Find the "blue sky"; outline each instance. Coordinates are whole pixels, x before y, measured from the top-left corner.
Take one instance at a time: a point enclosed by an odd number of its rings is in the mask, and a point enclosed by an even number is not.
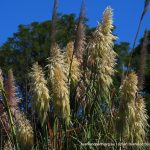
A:
[[[140,15],[143,9],[144,1],[145,0],[86,0],[86,17],[89,19],[88,24],[93,27],[97,25],[97,22],[101,19],[102,15],[102,13],[107,6],[111,6],[114,10],[114,23],[117,27],[115,32],[118,36],[119,37],[118,42],[122,41],[126,41],[132,43],[137,29],[137,23],[138,25]],[[0,21],[1,19],[0,26],[0,45],[6,41],[8,37],[11,37],[17,30],[19,24],[23,24],[25,25],[29,24],[34,21],[42,22],[43,21],[51,19],[51,15],[53,6],[53,0],[0,0]],[[74,13],[78,15],[80,10],[81,0],[59,0],[58,11],[64,14],[65,13],[69,14],[70,13]],[[145,29],[150,29],[150,11],[145,15],[144,19],[140,33],[139,38],[143,35]]]

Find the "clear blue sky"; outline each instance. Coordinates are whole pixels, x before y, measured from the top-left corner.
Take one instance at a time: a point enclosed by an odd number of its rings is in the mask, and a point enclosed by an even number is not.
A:
[[[118,42],[122,41],[126,41],[132,43],[137,29],[137,25],[139,21],[139,18],[143,8],[144,2],[144,0],[86,0],[86,15],[89,20],[88,24],[93,27],[97,25],[97,22],[101,19],[103,10],[109,5],[110,6],[114,9],[114,23],[117,27],[116,31],[115,32],[118,36],[119,37]],[[53,0],[0,0],[0,45],[6,41],[8,37],[11,37],[17,30],[18,25],[21,24],[29,24],[34,21],[42,22],[51,18],[52,9],[53,5]],[[74,13],[78,15],[80,10],[81,0],[59,0],[59,2],[58,11],[64,14],[65,13],[69,14],[70,13]],[[149,11],[144,18],[144,20],[142,25],[142,29],[140,33],[139,38],[143,35],[145,28],[150,29],[150,11]]]

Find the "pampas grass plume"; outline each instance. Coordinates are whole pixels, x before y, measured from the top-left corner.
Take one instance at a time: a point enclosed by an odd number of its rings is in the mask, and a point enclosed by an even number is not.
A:
[[[139,94],[136,100],[136,111],[135,118],[136,116],[135,127],[135,135],[134,133],[135,139],[134,139],[135,141],[133,142],[140,143],[144,143],[146,140],[147,131],[148,127],[148,121],[147,123],[148,117],[145,105],[144,98],[141,96]]]
[[[121,136],[121,137],[124,141],[125,142],[133,142],[134,138],[134,127],[136,111],[135,105],[136,95],[138,91],[138,86],[137,88],[138,80],[137,75],[134,73],[130,73],[130,74],[126,76],[122,84],[121,89],[121,99],[119,109],[119,132]]]
[[[80,63],[76,57],[75,55],[72,59],[72,57],[74,48],[74,44],[73,42],[69,42],[67,45],[65,55],[65,59],[68,66],[68,70],[69,68],[71,63],[72,62],[70,74],[71,82],[72,80],[73,84],[76,84],[78,82],[81,75],[80,73],[80,69],[79,66],[80,68]],[[69,69],[68,71],[69,74]]]
[[[50,82],[51,86],[51,94],[53,98],[54,102],[54,108],[55,114],[57,117],[61,117],[65,120],[67,124],[70,122],[70,110],[69,95],[69,91],[67,81],[67,67],[65,63],[64,62],[64,55],[61,53],[59,48],[58,45],[55,45],[52,52],[53,52],[50,58],[48,58],[48,63],[49,77]]]
[[[117,54],[116,53],[113,49],[114,45],[114,43],[113,43],[116,38],[117,37],[112,34],[113,25],[112,16],[113,16],[113,12],[111,8],[109,7],[108,6],[104,12],[102,21],[98,26],[96,30],[93,34],[93,40],[92,38],[88,46],[89,55],[88,59],[88,63],[91,68],[91,70],[95,70],[92,72],[95,74],[97,74],[97,79],[99,84],[98,87],[100,94],[107,98],[108,98],[109,93],[109,89],[112,84],[112,75],[114,75],[115,71],[114,67],[115,67],[116,62],[116,58]]]
[[[49,108],[49,101],[50,97],[49,95],[49,91],[47,87],[47,81],[45,80],[43,71],[41,67],[41,66],[38,65],[38,63],[36,63],[32,66],[31,70],[33,71],[30,74],[32,84],[31,82],[31,90],[33,95],[32,96],[32,105],[36,113],[37,113],[42,125],[43,125],[46,120],[47,116],[47,112]]]
[[[15,113],[15,112],[17,109],[18,105],[18,101],[16,95],[16,90],[15,81],[12,69],[11,68],[8,72],[8,78],[6,82],[6,92],[8,100],[8,103],[10,108],[13,113]]]
[[[22,150],[24,150],[28,149],[28,150],[32,149],[33,143],[33,130],[31,125],[30,122],[29,122],[24,114],[20,112],[17,113],[16,124],[16,128],[17,138],[19,143]]]

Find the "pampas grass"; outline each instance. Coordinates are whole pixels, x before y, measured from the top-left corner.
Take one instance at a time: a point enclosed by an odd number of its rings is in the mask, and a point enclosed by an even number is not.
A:
[[[74,48],[74,44],[73,42],[69,42],[66,47],[65,56],[65,61],[68,67],[68,74],[69,72],[69,68],[72,60],[71,72],[70,70],[70,76],[71,80],[74,85],[78,82],[81,75],[80,68],[80,63],[76,57],[76,56],[73,57],[73,61],[72,58]]]
[[[3,94],[2,99],[3,101],[4,93],[5,91],[6,93],[6,97],[4,98],[7,98],[6,102],[2,103],[1,104],[1,110],[2,114],[0,116],[2,120],[1,119],[3,126],[4,124],[5,131],[9,133],[11,130],[11,126],[9,121],[8,112],[7,113],[5,112],[7,106],[9,110],[11,114],[11,115],[16,116],[16,112],[18,107],[18,104],[16,94],[15,80],[14,77],[13,72],[11,69],[8,71],[8,75],[5,86],[4,88],[3,81],[2,71],[0,71],[1,72],[0,75],[1,89]]]
[[[6,92],[8,100],[8,103],[11,110],[14,115],[15,115],[15,113],[17,109],[18,105],[18,101],[16,95],[16,89],[14,75],[13,76],[13,71],[10,69],[8,72],[8,78],[6,82]]]
[[[138,80],[137,75],[134,73],[130,73],[124,80],[121,87],[121,97],[119,109],[119,126],[118,130],[120,134],[121,140],[123,140],[125,142],[133,142],[134,138],[134,129],[135,131],[134,125],[136,118],[135,118],[136,113],[136,109],[135,105],[136,95],[138,91],[138,86],[137,88]]]
[[[53,52],[50,58],[48,58],[48,67],[49,77],[51,88],[51,93],[53,98],[54,104],[54,106],[55,116],[60,117],[62,117],[67,123],[68,124],[70,120],[70,110],[69,95],[69,91],[67,83],[67,70],[66,66],[64,62],[64,57],[60,51],[59,47],[57,45],[53,48],[52,52]]]
[[[33,146],[33,133],[32,128],[28,121],[27,120],[24,115],[21,115],[21,113],[19,111],[17,99],[16,93],[16,89],[15,82],[12,70],[10,69],[8,72],[8,77],[6,83],[6,96],[4,89],[2,89],[4,102],[4,105],[7,111],[7,113],[6,113],[3,108],[3,114],[1,117],[3,125],[5,125],[5,130],[7,133],[7,134],[12,132],[14,142],[12,145],[9,141],[4,145],[4,149],[13,149],[12,146],[14,144],[16,149],[17,150],[19,149],[18,141],[19,141],[22,148],[23,149],[29,148],[31,146],[31,142]],[[2,76],[1,79],[2,81]],[[9,138],[8,136],[7,138]]]
[[[98,25],[87,45],[85,45],[85,35],[83,22],[84,18],[84,0],[81,9],[80,16],[76,33],[76,38],[74,42],[69,42],[66,47],[61,49],[56,43],[56,16],[57,0],[55,0],[53,12],[53,18],[51,24],[52,28],[50,56],[47,60],[47,65],[44,72],[42,67],[37,63],[34,63],[29,74],[30,80],[30,93],[28,98],[29,104],[28,115],[31,115],[28,120],[24,113],[24,104],[19,107],[16,94],[16,87],[20,87],[14,79],[12,70],[9,70],[8,77],[4,78],[6,81],[6,86],[3,82],[2,72],[0,69],[0,113],[1,111],[0,118],[1,123],[0,126],[4,128],[0,130],[0,143],[4,149],[28,150],[51,149],[81,149],[81,143],[115,143],[119,142],[124,143],[144,143],[147,141],[148,123],[148,117],[144,100],[144,98],[140,95],[141,85],[143,81],[145,61],[145,54],[141,56],[141,72],[139,74],[143,76],[139,81],[139,85],[136,73],[128,71],[126,75],[122,79],[120,88],[117,92],[118,84],[111,90],[113,83],[113,77],[116,71],[115,68],[117,55],[114,49],[114,42],[116,39],[112,32],[113,28],[113,10],[108,6],[104,12],[102,20]],[[118,148],[118,144],[113,147],[111,148]],[[76,100],[80,100],[80,103],[76,103]],[[26,90],[28,90],[28,85],[26,85]],[[143,47],[145,52],[146,45]],[[82,57],[85,53],[86,58]],[[23,99],[22,93],[19,93]],[[2,138],[5,133],[6,137]],[[114,103],[110,103],[112,99]],[[11,144],[6,141],[11,141]],[[103,147],[99,149],[106,149]],[[124,67],[123,71],[126,71]],[[118,104],[118,99],[120,103]],[[128,146],[123,148],[128,148]]]
[[[104,95],[105,99],[108,99],[109,91],[110,87],[112,84],[112,75],[114,75],[115,71],[114,67],[115,67],[116,62],[116,58],[117,54],[115,53],[113,49],[114,43],[113,43],[116,38],[117,37],[112,34],[113,24],[112,26],[113,21],[112,20],[113,12],[111,8],[109,7],[108,6],[104,12],[102,21],[98,26],[96,30],[93,34],[93,37],[91,41],[88,46],[89,56],[88,60],[89,64],[89,65],[93,71],[94,74],[96,74],[96,76],[98,84],[98,88],[101,95]]]
[[[1,86],[2,90],[1,88],[2,98],[3,104],[6,111],[6,115],[4,111],[3,121],[6,125],[6,130],[7,130],[11,129],[10,135],[11,135],[10,137],[13,142],[14,146],[16,150],[19,150],[18,142],[16,136],[16,128],[14,123],[15,121],[17,107],[16,94],[13,74],[12,70],[9,70],[8,73],[8,77],[6,87],[6,92],[5,89],[3,86]]]
[[[18,141],[20,145],[21,150],[27,150],[25,149],[31,150],[33,146],[33,130],[31,125],[30,122],[29,122],[24,114],[20,112],[17,113],[16,122],[16,132]]]
[[[36,113],[37,113],[41,123],[43,125],[46,120],[47,116],[47,112],[49,108],[49,99],[50,101],[49,91],[47,87],[47,82],[44,77],[44,74],[42,68],[37,64],[39,63],[35,63],[32,67],[31,69],[32,71],[29,75],[31,79],[31,83],[32,99],[32,106]]]
[[[69,123],[70,117],[70,111],[69,98],[69,94],[68,90],[66,86],[66,84],[64,80],[66,78],[63,73],[59,65],[57,67],[57,64],[54,70],[54,85],[55,85],[53,89],[53,93],[56,101],[55,104],[56,112],[61,116]]]
[[[145,105],[144,98],[142,96],[138,95],[138,97],[136,99],[136,106],[135,119],[135,123],[134,127],[135,131],[134,136],[134,142],[139,143],[144,143],[146,141],[146,137],[147,133],[146,133],[148,126],[148,121],[147,123],[148,118],[147,111],[145,107]]]
[[[80,13],[79,19],[76,32],[76,36],[74,46],[75,55],[78,60],[82,63],[83,61],[83,56],[85,49],[85,43],[86,45],[85,38],[86,40],[85,35],[85,28],[84,24],[85,14],[85,1],[83,0],[82,3]]]

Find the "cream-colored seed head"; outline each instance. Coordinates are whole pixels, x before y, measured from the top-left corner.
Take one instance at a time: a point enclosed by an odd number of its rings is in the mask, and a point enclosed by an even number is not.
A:
[[[121,87],[121,98],[119,112],[120,121],[119,124],[119,128],[120,134],[121,134],[124,141],[129,142],[133,142],[134,140],[134,135],[135,129],[134,125],[136,117],[136,109],[135,105],[136,95],[138,91],[138,86],[137,88],[138,80],[137,75],[134,73],[130,73],[124,80]]]
[[[24,150],[28,149],[28,150],[32,149],[33,145],[33,130],[31,125],[30,122],[29,122],[24,114],[20,112],[18,112],[16,118],[16,132],[18,141],[20,146],[22,150]]]
[[[76,84],[78,82],[81,75],[80,73],[80,69],[79,66],[80,68],[80,63],[76,57],[77,56],[73,56],[72,58],[74,48],[74,44],[73,42],[69,42],[67,45],[65,53],[65,61],[68,67],[67,66],[68,70],[68,74],[69,76],[69,71],[70,71],[70,75],[71,81],[74,83],[72,84]],[[70,69],[70,64],[71,66],[71,70],[68,69]]]
[[[48,66],[48,71],[49,79],[52,85],[52,78],[54,77],[54,73],[55,65],[58,64],[61,66],[62,66],[63,71],[67,76],[67,68],[64,64],[64,57],[61,53],[59,48],[58,45],[55,44],[55,48],[54,46],[51,52],[51,57],[48,58],[48,63],[47,68]]]
[[[32,84],[31,85],[32,95],[33,93],[32,98],[32,103],[33,107],[38,115],[40,120],[42,124],[42,126],[45,121],[46,121],[48,109],[49,109],[49,101],[50,97],[49,95],[49,91],[47,87],[47,82],[44,77],[44,74],[42,68],[37,64],[39,63],[35,63],[32,67],[32,72],[30,74]]]
[[[134,73],[130,73],[125,79],[123,82],[123,83],[121,87],[121,99],[125,100],[123,101],[124,103],[131,102],[135,102],[136,94],[138,91],[138,86],[137,88],[138,80],[137,75]]]
[[[68,124],[70,120],[70,110],[69,95],[69,91],[67,83],[67,67],[65,63],[64,62],[64,57],[62,53],[60,51],[59,47],[56,45],[53,50],[53,53],[51,57],[49,58],[48,59],[49,63],[48,66],[49,74],[49,78],[51,86],[51,94],[54,100],[54,107],[55,115],[59,117],[61,117],[65,119],[67,123]]]
[[[74,43],[73,42],[69,42],[66,47],[66,52],[65,56],[67,60],[68,64],[69,63],[72,61],[72,57],[74,48]]]
[[[88,62],[92,69],[94,68],[96,70],[93,72],[97,74],[97,79],[99,83],[99,85],[98,87],[101,94],[107,97],[108,97],[110,85],[112,85],[112,75],[114,75],[115,71],[114,67],[115,67],[116,62],[116,58],[117,54],[116,53],[113,49],[114,45],[114,43],[113,43],[116,38],[117,37],[112,34],[113,24],[112,17],[113,13],[111,8],[109,7],[108,6],[104,12],[102,22],[99,24],[96,30],[93,34],[93,38],[91,41],[88,46],[89,51],[89,55]]]
[[[135,138],[135,142],[140,143],[144,143],[146,139],[146,134],[148,133],[146,133],[148,125],[148,121],[147,123],[148,117],[147,112],[145,106],[144,98],[141,96],[139,94],[136,100],[136,107],[135,120],[136,118],[134,127],[135,129],[135,135],[134,133]]]
[[[68,121],[70,117],[70,111],[69,98],[69,94],[68,89],[66,85],[66,82],[65,82],[67,78],[66,77],[62,71],[61,67],[58,65],[56,65],[54,71],[54,80],[53,84],[55,85],[53,89],[53,93],[55,98],[56,98],[55,100],[56,110],[58,113],[60,115]]]

